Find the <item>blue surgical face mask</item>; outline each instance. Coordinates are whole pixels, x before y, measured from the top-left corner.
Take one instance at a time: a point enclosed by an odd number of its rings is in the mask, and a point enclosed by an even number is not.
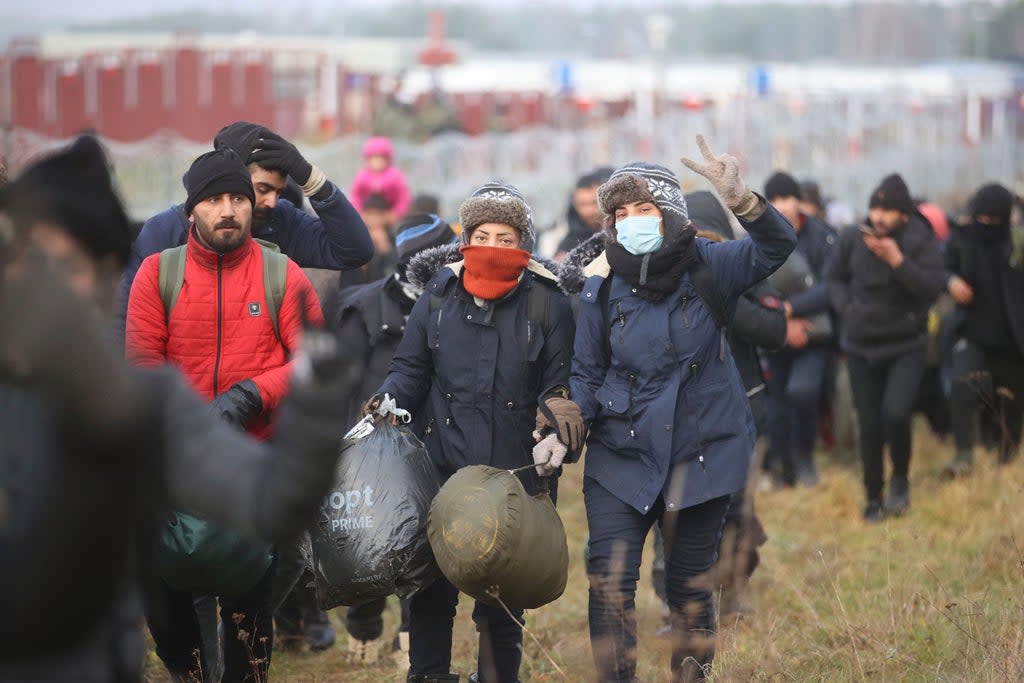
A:
[[[664,238],[660,231],[661,218],[656,216],[629,216],[616,222],[617,240],[629,253],[636,255],[641,255],[653,252],[660,248]]]

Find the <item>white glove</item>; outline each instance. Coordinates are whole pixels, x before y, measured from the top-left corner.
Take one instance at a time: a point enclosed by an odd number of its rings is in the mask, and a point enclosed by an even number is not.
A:
[[[553,432],[538,443],[533,449],[533,456],[537,473],[541,476],[551,476],[561,465],[563,460],[567,453],[567,447],[559,441],[557,432]]]

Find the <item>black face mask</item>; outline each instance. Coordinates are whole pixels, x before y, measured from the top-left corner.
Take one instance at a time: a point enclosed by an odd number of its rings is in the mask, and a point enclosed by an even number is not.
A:
[[[990,243],[1005,241],[1010,238],[1010,226],[1006,223],[995,225],[986,224],[977,221],[973,221],[966,227],[971,238],[981,242]]]

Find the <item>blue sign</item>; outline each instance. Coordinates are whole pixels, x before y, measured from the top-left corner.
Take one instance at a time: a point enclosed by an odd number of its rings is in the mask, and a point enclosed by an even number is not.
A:
[[[770,74],[768,69],[762,65],[758,65],[754,67],[752,75],[752,84],[755,91],[759,97],[763,97],[769,94],[770,90]]]

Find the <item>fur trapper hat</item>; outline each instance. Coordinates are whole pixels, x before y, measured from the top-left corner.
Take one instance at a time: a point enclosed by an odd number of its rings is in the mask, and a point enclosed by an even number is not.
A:
[[[689,223],[688,209],[676,174],[664,166],[642,162],[634,162],[618,169],[612,174],[608,181],[598,188],[598,204],[605,216],[613,216],[616,208],[629,203],[647,201],[654,203],[665,217],[673,214],[676,218],[674,222],[684,225]]]
[[[496,181],[492,181],[476,189],[472,194],[460,207],[459,214],[462,230],[462,241],[468,244],[470,235],[475,228],[485,223],[497,223],[511,226],[520,232],[522,241],[520,246],[523,250],[532,252],[535,244],[536,238],[533,222],[532,211],[521,192],[514,186]]]

